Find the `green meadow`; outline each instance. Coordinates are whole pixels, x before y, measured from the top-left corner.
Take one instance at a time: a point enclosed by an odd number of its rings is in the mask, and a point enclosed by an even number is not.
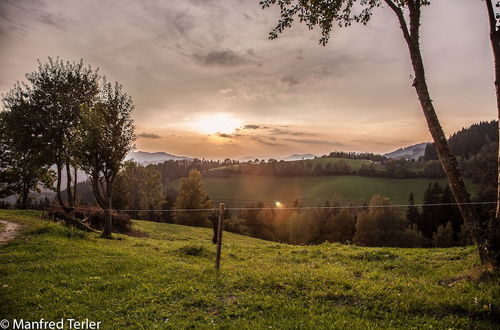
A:
[[[500,327],[500,278],[481,272],[475,247],[438,249],[366,248],[351,245],[325,244],[314,246],[295,246],[265,241],[224,232],[221,272],[214,271],[215,246],[210,242],[211,229],[138,221],[134,221],[134,228],[146,233],[148,237],[115,236],[114,240],[100,239],[96,233],[85,234],[52,222],[39,220],[40,213],[33,211],[0,211],[0,219],[16,222],[23,226],[19,237],[0,248],[0,319],[57,320],[63,318],[86,319],[103,322],[101,329],[184,329],[188,328],[231,329],[311,329],[334,328],[369,329],[403,328],[408,329],[492,329]]]
[[[428,184],[437,181],[424,178],[402,179],[367,177],[353,175],[349,176],[324,176],[290,177],[255,176],[245,175],[233,175],[226,178],[204,178],[206,189],[210,198],[215,201],[228,201],[228,204],[241,206],[247,204],[251,201],[261,201],[268,202],[279,201],[291,203],[297,198],[303,205],[319,205],[337,195],[347,203],[361,204],[370,200],[373,195],[380,195],[389,197],[394,204],[407,204],[410,193],[414,193],[416,203],[421,203]],[[475,193],[478,188],[467,179],[466,181],[469,191]],[[176,180],[170,183],[171,188],[178,189],[180,181]],[[446,179],[439,179],[438,182],[442,185],[446,184]]]

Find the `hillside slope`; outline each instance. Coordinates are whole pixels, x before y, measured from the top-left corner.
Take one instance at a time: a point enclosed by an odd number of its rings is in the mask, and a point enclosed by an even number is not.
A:
[[[446,184],[446,179],[433,180],[420,178],[414,179],[399,179],[356,176],[326,176],[304,177],[280,177],[262,176],[232,175],[226,178],[204,178],[205,186],[209,196],[213,201],[225,201],[231,205],[242,206],[248,205],[252,201],[261,201],[265,202],[282,201],[291,205],[296,198],[305,205],[317,205],[321,204],[337,195],[341,197],[346,203],[350,202],[361,205],[375,194],[389,197],[394,204],[407,204],[410,193],[414,192],[416,203],[421,203],[428,184],[437,181],[442,185]],[[470,192],[475,195],[478,187],[466,179],[466,184]],[[179,179],[169,183],[169,188],[177,190],[179,186]]]
[[[210,242],[211,229],[136,221],[133,226],[149,234],[149,239],[116,235],[120,239],[111,240],[99,239],[96,234],[83,234],[56,224],[37,219],[39,213],[32,211],[0,211],[0,218],[24,225],[21,237],[0,248],[0,316],[5,319],[22,318],[32,320],[57,320],[61,317],[102,321],[101,329],[152,328],[237,328],[244,329],[295,328],[351,328],[355,329],[378,328],[470,328],[489,329],[498,328],[500,320],[499,278],[477,279],[472,270],[479,262],[474,248],[424,249],[368,248],[330,244],[316,246],[293,246],[268,242],[224,232],[222,272],[218,275],[213,269],[215,247]]]
[[[384,154],[385,157],[396,159],[405,159],[409,160],[412,159],[417,160],[422,156],[424,156],[425,150],[428,143],[429,142],[425,142],[417,144],[410,146],[401,148],[396,150],[389,153]]]

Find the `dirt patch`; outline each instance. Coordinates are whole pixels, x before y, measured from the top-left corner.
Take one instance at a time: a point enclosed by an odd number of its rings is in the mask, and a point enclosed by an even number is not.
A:
[[[146,238],[150,236],[148,233],[135,229],[133,229],[126,233],[125,233],[126,235],[134,237],[139,237]]]
[[[14,239],[17,235],[21,227],[21,226],[15,223],[6,221],[4,220],[0,220],[0,224],[4,225],[3,230],[0,231],[0,245],[4,244]]]
[[[477,267],[472,269],[461,275],[456,276],[448,279],[439,280],[438,283],[439,285],[448,286],[450,287],[462,281],[477,282],[475,283],[486,282],[492,280],[497,280],[500,276],[495,272],[493,270],[482,267]]]

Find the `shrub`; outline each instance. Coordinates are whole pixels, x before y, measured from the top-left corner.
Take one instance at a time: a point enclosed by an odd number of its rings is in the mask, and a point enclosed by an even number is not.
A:
[[[122,213],[118,213],[114,212],[112,215],[112,231],[120,233],[126,233],[130,232],[132,223],[129,215]],[[105,219],[103,211],[95,211],[88,216],[87,220],[90,226],[95,229],[100,230],[104,229],[104,221]]]
[[[342,209],[338,214],[334,215],[329,219],[325,222],[324,229],[323,239],[327,241],[334,242],[338,242],[343,243],[352,242],[355,233],[356,223],[356,218],[352,210],[348,209]]]
[[[442,225],[438,227],[436,232],[433,235],[433,245],[436,247],[450,247],[455,245],[454,238],[453,240],[454,233],[451,221],[446,224],[446,226]]]
[[[391,201],[387,198],[379,196],[373,196],[370,202],[371,208],[367,211],[360,213],[356,223],[356,232],[353,239],[354,244],[369,246],[408,246],[407,235],[415,238],[419,235],[407,231],[406,222],[402,213],[397,208],[388,207]]]

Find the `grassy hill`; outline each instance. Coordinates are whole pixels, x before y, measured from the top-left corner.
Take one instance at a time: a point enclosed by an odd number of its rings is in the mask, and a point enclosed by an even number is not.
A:
[[[0,248],[0,319],[22,318],[29,320],[70,318],[102,321],[101,329],[226,328],[253,329],[286,328],[351,328],[355,329],[378,328],[464,328],[491,329],[500,327],[500,278],[480,276],[477,270],[478,258],[474,248],[424,249],[369,248],[331,244],[315,246],[291,246],[225,233],[221,274],[216,273],[213,269],[215,247],[209,242],[211,229],[135,221],[134,227],[149,234],[148,238],[115,235],[120,239],[110,240],[99,239],[96,234],[84,234],[54,223],[38,220],[39,213],[34,211],[0,211],[0,218],[23,224],[22,236]]]
[[[311,163],[313,166],[317,164],[321,164],[324,168],[328,163],[334,164],[340,162],[345,162],[349,164],[352,168],[352,169],[358,171],[362,164],[368,164],[373,163],[369,160],[351,159],[338,158],[332,157],[319,157],[319,158],[304,160],[299,160],[294,162],[302,162]]]
[[[291,177],[253,176],[241,175],[233,175],[226,178],[204,178],[206,189],[211,199],[216,201],[227,200],[228,204],[241,206],[248,204],[247,200],[260,201],[287,201],[291,203],[297,198],[305,205],[318,205],[331,198],[337,194],[347,201],[359,204],[369,200],[375,194],[382,195],[390,198],[394,204],[407,204],[410,192],[414,193],[416,203],[421,203],[428,184],[437,180],[418,178],[414,179],[400,179],[353,176],[325,176]],[[470,181],[466,180],[469,191],[475,192],[477,188]],[[177,180],[169,184],[171,188],[178,189],[179,181]],[[444,186],[446,179],[438,180]]]

